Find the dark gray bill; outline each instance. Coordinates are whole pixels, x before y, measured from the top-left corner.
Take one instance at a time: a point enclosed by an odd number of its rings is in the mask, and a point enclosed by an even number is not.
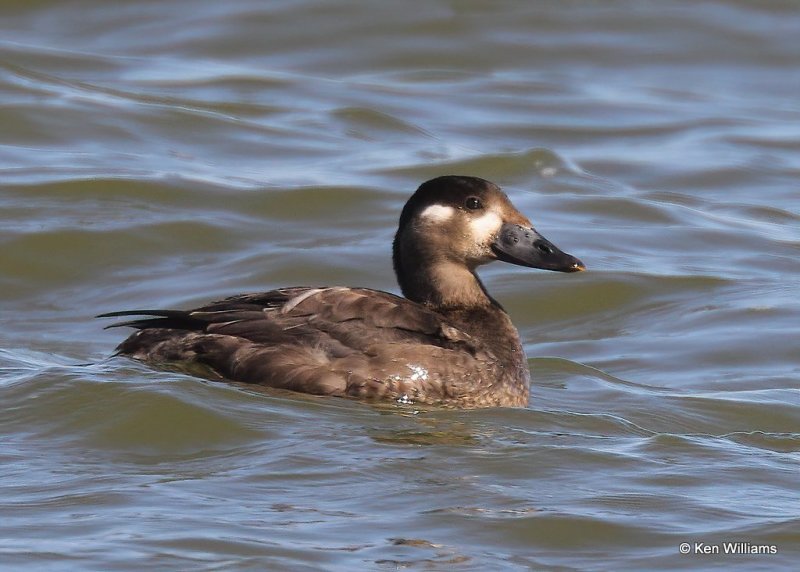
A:
[[[502,226],[499,234],[492,247],[499,260],[523,266],[562,272],[573,272],[585,270],[585,265],[577,258],[562,251],[542,236],[532,228],[528,228],[515,224],[506,223]]]

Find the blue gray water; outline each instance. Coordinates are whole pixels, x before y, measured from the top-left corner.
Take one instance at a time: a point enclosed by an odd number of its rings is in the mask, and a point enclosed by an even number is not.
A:
[[[793,570],[800,555],[800,5],[790,1],[537,2],[508,1],[356,2],[176,2],[42,2],[5,2],[0,9],[0,492],[0,567],[4,570]],[[535,383],[528,409],[449,411],[375,405],[234,387],[108,358],[124,334],[92,318],[99,312],[146,307],[185,307],[237,293],[306,284],[362,285],[397,292],[388,253],[400,207],[421,181],[448,172],[480,176],[499,182],[544,235],[585,262],[590,272],[566,276],[494,264],[481,275],[520,328]],[[768,554],[725,554],[726,541],[757,551]]]

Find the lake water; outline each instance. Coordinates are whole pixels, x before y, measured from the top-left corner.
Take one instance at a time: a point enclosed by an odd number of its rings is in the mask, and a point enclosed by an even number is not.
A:
[[[0,567],[4,570],[458,570],[796,570],[800,555],[800,5],[792,1],[545,2],[470,0],[401,1],[57,2],[5,2],[0,10],[0,436]],[[389,246],[402,203],[425,178],[453,173],[485,177],[500,184],[547,238],[584,260],[590,271],[570,276],[494,264],[481,275],[520,328],[534,380],[529,408],[462,411],[383,406],[234,387],[108,358],[126,332],[102,329],[101,312],[135,308],[188,307],[232,294],[291,285],[357,285],[396,291]]]

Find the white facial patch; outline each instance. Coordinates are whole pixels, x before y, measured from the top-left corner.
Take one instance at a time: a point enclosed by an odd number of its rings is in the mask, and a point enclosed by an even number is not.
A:
[[[473,238],[477,244],[483,244],[492,240],[496,237],[503,223],[502,219],[497,212],[489,211],[481,216],[470,221],[469,224]]]
[[[432,205],[425,208],[420,215],[423,220],[434,223],[441,223],[450,219],[455,214],[455,210],[452,206],[438,205]]]

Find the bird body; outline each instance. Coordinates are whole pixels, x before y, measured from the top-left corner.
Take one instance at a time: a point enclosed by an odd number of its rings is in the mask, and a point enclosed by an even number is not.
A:
[[[394,268],[405,298],[373,289],[342,287],[297,287],[235,296],[189,311],[169,310],[111,312],[102,316],[146,316],[118,324],[138,329],[118,347],[116,353],[157,366],[203,367],[221,379],[256,384],[314,394],[423,403],[459,407],[524,406],[528,403],[530,378],[526,358],[517,331],[506,312],[487,292],[474,270],[480,265],[498,259],[520,265],[570,272],[585,269],[578,259],[562,252],[535,231],[529,221],[514,208],[504,193],[490,182],[471,177],[445,176],[424,183],[404,206],[393,247]]]

